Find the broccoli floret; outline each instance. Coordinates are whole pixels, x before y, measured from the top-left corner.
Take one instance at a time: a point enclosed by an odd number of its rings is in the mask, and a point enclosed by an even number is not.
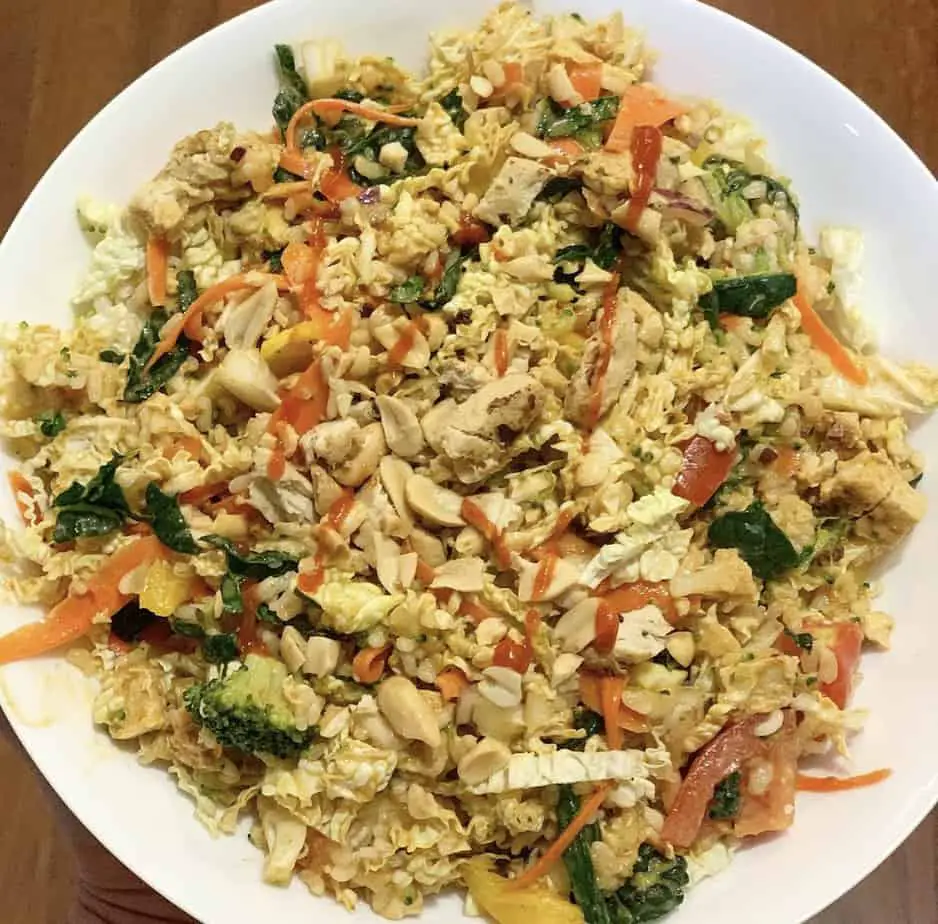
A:
[[[282,758],[295,756],[309,746],[316,729],[298,730],[292,711],[283,694],[283,685],[288,675],[286,667],[275,659],[249,654],[241,667],[219,678],[190,687],[184,694],[185,705],[195,721],[211,731],[222,745],[253,754],[268,754]]]
[[[673,859],[669,859],[645,842],[640,846],[637,859],[630,878],[616,893],[616,898],[629,915],[618,915],[618,920],[636,924],[657,920],[671,912],[683,902],[685,889],[689,882],[686,860],[677,854]]]

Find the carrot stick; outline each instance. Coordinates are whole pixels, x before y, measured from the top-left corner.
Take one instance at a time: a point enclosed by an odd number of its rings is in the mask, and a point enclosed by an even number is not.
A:
[[[435,680],[435,684],[442,694],[444,701],[451,702],[459,699],[462,691],[469,686],[469,682],[464,673],[456,667],[447,667],[438,674]]]
[[[576,91],[587,101],[595,100],[601,94],[602,62],[598,60],[594,62],[584,63],[568,61],[565,67],[571,83]]]
[[[169,245],[165,237],[150,235],[147,241],[146,248],[146,267],[148,296],[152,306],[161,306],[165,304],[167,295],[166,284],[168,267]]]
[[[604,781],[598,785],[589,798],[582,803],[580,810],[570,823],[544,853],[520,876],[511,882],[511,887],[520,889],[529,886],[548,873],[552,866],[558,861],[580,832],[591,820],[593,816],[599,809],[608,791],[613,785],[612,781]]]
[[[416,118],[399,116],[389,109],[385,110],[366,106],[341,99],[328,98],[315,100],[305,103],[296,110],[287,127],[285,138],[287,151],[297,151],[297,128],[301,121],[311,114],[318,115],[337,115],[346,112],[370,121],[379,122],[398,127],[407,127],[419,125],[420,120]]]
[[[865,370],[858,365],[847,350],[832,333],[808,301],[800,289],[792,299],[801,316],[801,327],[811,340],[814,347],[828,356],[836,370],[849,381],[858,385],[865,385],[868,381],[868,376]]]
[[[149,370],[157,361],[173,349],[184,328],[191,337],[198,337],[198,322],[207,307],[234,292],[247,288],[257,288],[273,280],[280,289],[288,289],[288,282],[285,277],[272,274],[254,273],[249,276],[245,274],[237,274],[210,287],[194,300],[184,313],[173,318],[173,323],[167,325],[168,330],[164,328],[161,340],[145,367],[145,371]]]
[[[483,621],[494,616],[490,610],[476,601],[466,598],[461,601],[458,614],[467,618],[471,621],[478,625]]]
[[[639,126],[659,127],[687,111],[687,107],[680,103],[670,100],[646,84],[635,84],[628,87],[621,97],[619,110],[614,125],[605,145],[607,151],[621,153],[629,150],[633,130]]]
[[[360,683],[374,683],[379,679],[384,671],[387,660],[391,652],[390,644],[379,647],[366,648],[358,652],[353,659],[352,669],[354,678]]]
[[[869,773],[847,777],[797,775],[796,787],[799,791],[822,792],[832,792],[843,791],[870,786],[883,781],[892,775],[891,769],[883,768]]]
[[[0,665],[41,655],[82,637],[89,631],[96,617],[112,616],[131,599],[131,595],[122,593],[119,589],[120,579],[142,564],[165,558],[166,550],[155,536],[145,536],[137,539],[112,555],[87,582],[82,593],[71,593],[51,610],[43,620],[25,625],[0,638]]]

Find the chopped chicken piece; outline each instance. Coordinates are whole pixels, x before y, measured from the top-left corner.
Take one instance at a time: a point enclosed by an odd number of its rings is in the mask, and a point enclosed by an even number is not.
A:
[[[675,597],[685,597],[696,595],[707,598],[747,600],[755,601],[758,597],[758,589],[750,568],[735,549],[718,549],[715,553],[713,562],[694,572],[678,574],[670,583],[671,594]]]
[[[501,169],[494,179],[474,212],[475,216],[493,225],[499,225],[503,218],[514,225],[526,216],[539,192],[554,173],[551,169],[533,161],[518,157],[508,157]]]

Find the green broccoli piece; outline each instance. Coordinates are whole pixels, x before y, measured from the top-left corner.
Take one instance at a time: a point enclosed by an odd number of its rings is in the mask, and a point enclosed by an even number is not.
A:
[[[184,694],[186,708],[196,722],[211,731],[221,745],[254,754],[268,754],[282,758],[296,756],[309,745],[315,734],[315,729],[298,730],[290,707],[281,690],[288,675],[285,665],[275,659],[249,654],[241,667],[219,678],[190,687]]]
[[[670,860],[646,842],[639,847],[638,857],[630,877],[616,893],[617,904],[624,913],[614,915],[619,923],[640,924],[662,918],[680,905],[684,899],[684,892],[689,883],[686,860],[678,854]]]

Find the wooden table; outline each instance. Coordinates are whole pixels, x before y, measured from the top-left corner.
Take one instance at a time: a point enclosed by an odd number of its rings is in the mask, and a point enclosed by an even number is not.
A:
[[[25,196],[67,141],[109,98],[176,47],[254,4],[251,0],[94,0],[69,13],[59,0],[2,0],[0,39],[0,125],[4,142],[0,156],[0,229],[6,228]],[[769,31],[821,64],[880,112],[934,170],[938,170],[938,19],[937,0],[709,0],[715,5]],[[0,805],[4,806],[4,835],[0,840],[0,904],[4,924],[60,924],[71,894],[71,861],[42,802],[28,766],[0,740]],[[814,921],[818,924],[938,924],[938,814],[932,814],[906,844],[861,885]]]

